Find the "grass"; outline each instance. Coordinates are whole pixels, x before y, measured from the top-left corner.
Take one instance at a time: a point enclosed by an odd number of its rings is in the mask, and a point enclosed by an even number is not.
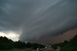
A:
[[[19,51],[21,49],[10,49],[8,50],[0,50],[1,51]]]
[[[56,51],[53,47],[52,50],[52,51]]]
[[[32,48],[28,48],[26,49],[16,49],[4,50],[0,50],[1,51],[18,51],[22,50],[27,51],[33,51],[33,49]],[[52,49],[52,51],[55,51],[55,49]],[[39,50],[42,51],[44,50]]]
[[[29,48],[24,51],[33,51],[33,49],[31,48]],[[56,50],[52,48],[52,51],[56,51]],[[39,50],[42,51],[44,50]]]
[[[32,51],[34,49],[30,48],[26,48],[28,49],[14,49],[4,50],[0,50],[1,51],[18,51],[22,50],[27,51]]]
[[[33,51],[33,49],[32,48],[28,48],[23,51]]]

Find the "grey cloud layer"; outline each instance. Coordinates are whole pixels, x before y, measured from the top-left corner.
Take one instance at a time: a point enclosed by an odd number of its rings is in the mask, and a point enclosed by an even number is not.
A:
[[[20,35],[20,40],[25,41],[33,41],[34,39],[37,40],[42,37],[56,35],[60,33],[62,33],[72,28],[73,28],[77,27],[77,5],[76,7],[77,3],[77,0],[6,0],[8,1],[4,0],[1,0],[0,9],[0,30],[3,31],[10,31],[8,30],[14,31],[18,31],[18,33],[20,29],[22,32],[21,37]]]

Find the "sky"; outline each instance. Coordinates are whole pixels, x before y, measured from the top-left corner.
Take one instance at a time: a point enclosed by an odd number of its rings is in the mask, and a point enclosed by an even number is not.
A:
[[[41,39],[45,39],[43,41],[47,43],[45,38],[52,37],[57,36],[56,38],[60,35],[64,34],[69,31],[69,36],[67,35],[63,35],[63,36],[70,37],[69,39],[72,37],[70,36],[71,28],[74,32],[76,30],[73,30],[77,28],[77,0],[0,0],[0,36],[5,36],[15,41],[18,40],[20,40],[26,42],[37,42],[37,41],[41,42]],[[56,39],[54,38],[48,38],[51,39],[55,40]],[[66,37],[62,38],[62,40],[65,40],[63,39]],[[52,43],[52,40],[49,41]],[[53,42],[55,43],[57,41]]]

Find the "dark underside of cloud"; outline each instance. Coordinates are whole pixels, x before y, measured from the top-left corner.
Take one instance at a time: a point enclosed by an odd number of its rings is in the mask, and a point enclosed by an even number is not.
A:
[[[12,31],[16,32],[20,34],[20,40],[23,41],[28,41],[33,42],[37,40],[39,40],[39,38],[44,37],[46,37],[60,34],[70,29],[76,28],[77,26],[77,0],[0,0],[0,31]],[[21,34],[19,33],[22,32]]]

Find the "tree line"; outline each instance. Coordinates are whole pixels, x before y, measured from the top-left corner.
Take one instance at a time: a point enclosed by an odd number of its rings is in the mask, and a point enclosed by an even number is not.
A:
[[[16,48],[20,49],[25,48],[31,48],[35,49],[39,47],[40,48],[44,48],[44,45],[36,43],[32,43],[28,42],[27,43],[20,41],[15,41],[15,42],[10,39],[9,39],[6,37],[0,37],[0,49],[11,49]]]
[[[57,44],[51,46],[56,49],[58,46],[62,48],[61,49],[60,51],[77,51],[77,34],[74,38],[69,41],[66,41],[66,39],[63,43],[59,43]]]

